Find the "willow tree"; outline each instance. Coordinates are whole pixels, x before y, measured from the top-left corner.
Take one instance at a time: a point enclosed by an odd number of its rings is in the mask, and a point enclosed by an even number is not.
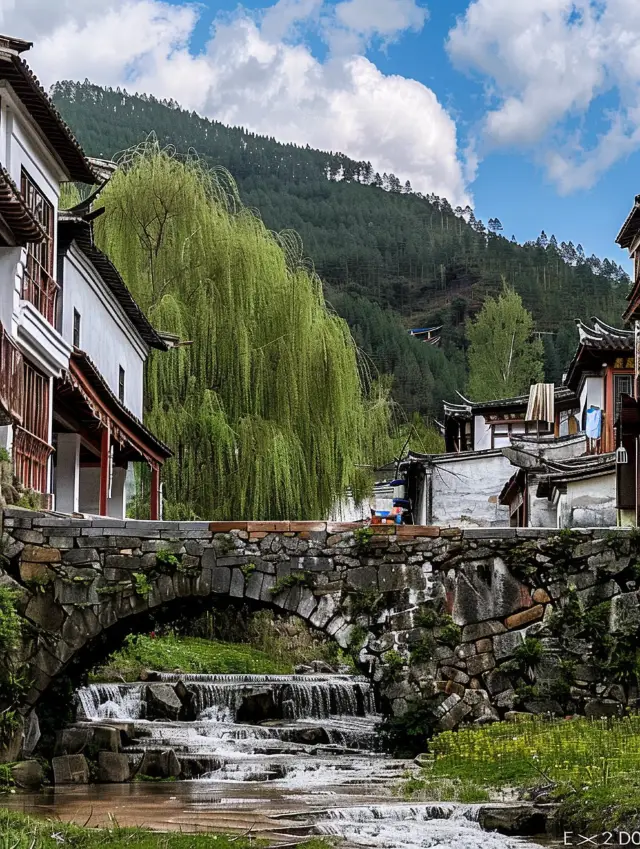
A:
[[[319,278],[303,257],[300,240],[294,233],[271,234],[255,213],[243,207],[231,177],[223,170],[207,170],[195,157],[181,158],[151,142],[126,154],[100,198],[106,209],[96,223],[96,238],[121,272],[136,299],[155,326],[193,344],[166,352],[153,352],[148,365],[145,406],[147,424],[174,450],[174,459],[168,462],[164,473],[167,515],[215,518],[318,518],[328,514],[348,487],[359,491],[365,477],[361,471],[388,456],[390,407],[387,388],[368,377],[346,323],[326,307]]]

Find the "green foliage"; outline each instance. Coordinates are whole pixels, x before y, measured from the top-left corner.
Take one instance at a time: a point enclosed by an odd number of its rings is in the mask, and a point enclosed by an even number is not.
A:
[[[8,764],[0,764],[0,794],[10,791],[16,785],[13,777],[12,768],[13,764],[6,763]]]
[[[147,575],[143,573],[136,573],[138,572],[132,574],[132,578],[135,594],[142,597],[147,596],[152,590],[152,584],[150,583]]]
[[[472,804],[490,801],[490,793],[473,781],[456,779],[427,777],[428,771],[424,770],[420,777],[413,775],[403,783],[401,791],[404,798],[416,801],[441,802],[456,802],[464,804]]]
[[[180,561],[178,557],[172,553],[166,550],[161,550],[156,553],[156,566],[163,572],[172,572],[177,570],[180,565]]]
[[[204,834],[168,833],[158,833],[139,828],[121,828],[115,824],[103,829],[86,828],[50,820],[30,818],[22,814],[0,809],[0,849],[58,849],[62,846],[74,849],[248,849],[260,846],[260,842],[251,837]],[[330,843],[318,840],[314,849],[330,849]]]
[[[374,532],[373,528],[369,526],[366,526],[355,529],[354,534],[355,539],[358,545],[362,549],[367,549],[371,542]]]
[[[146,423],[174,449],[175,457],[165,465],[164,478],[168,502],[206,518],[303,519],[327,515],[350,485],[356,498],[363,497],[361,467],[387,460],[390,452],[388,386],[376,380],[357,350],[346,323],[326,307],[320,281],[304,257],[300,239],[290,231],[276,235],[242,205],[234,182],[224,169],[208,170],[194,157],[180,159],[151,141],[127,153],[100,198],[107,213],[95,221],[96,239],[120,270],[141,307],[155,325],[195,344],[151,357],[147,374]]]
[[[9,452],[6,448],[2,447],[1,449],[0,447],[0,462],[11,462],[11,456]]]
[[[300,570],[291,573],[277,580],[273,587],[269,590],[272,596],[276,596],[288,589],[299,587],[304,587],[313,588],[315,585],[315,580],[312,573]]]
[[[425,750],[428,740],[432,737],[437,720],[434,710],[436,703],[432,700],[424,700],[410,704],[406,712],[400,716],[395,716],[387,719],[380,725],[379,734],[381,745],[387,750],[399,757],[412,757]]]
[[[139,680],[142,670],[169,671],[179,670],[188,674],[287,674],[293,671],[292,661],[275,661],[272,656],[250,646],[213,641],[192,637],[177,637],[170,634],[162,637],[153,637],[145,635],[129,635],[126,639],[123,648],[112,655],[105,666],[95,670],[92,676],[93,680]]]
[[[390,650],[382,656],[383,668],[383,685],[387,685],[400,679],[406,666],[406,662],[400,653],[394,650]]]
[[[514,660],[522,674],[526,674],[532,677],[543,658],[544,652],[544,648],[541,640],[535,638],[527,637],[522,644],[517,647],[514,653]]]
[[[16,599],[16,594],[6,587],[0,587],[0,654],[10,653],[17,646],[22,628],[22,621],[17,612],[15,607]]]
[[[444,614],[440,616],[440,622],[436,636],[437,640],[453,649],[461,642],[462,634],[462,629],[455,623],[449,614]]]
[[[256,571],[256,567],[255,563],[247,563],[240,567],[243,576],[247,579]]]
[[[349,604],[352,616],[356,618],[361,617],[365,617],[370,620],[375,619],[380,615],[385,608],[385,598],[384,594],[373,588],[366,590],[355,590],[348,593]]]
[[[505,285],[504,291],[497,299],[487,298],[476,320],[469,323],[467,333],[469,344],[469,373],[468,392],[473,399],[479,401],[516,396],[526,393],[531,384],[543,381],[543,346],[541,340],[533,338],[534,325],[532,316],[524,307],[520,295]]]
[[[37,511],[41,509],[42,505],[42,498],[41,494],[33,490],[25,489],[22,493],[16,504],[17,507]]]

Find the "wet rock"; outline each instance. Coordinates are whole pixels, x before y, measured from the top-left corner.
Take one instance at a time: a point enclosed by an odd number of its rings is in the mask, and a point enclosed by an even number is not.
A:
[[[508,835],[531,836],[545,833],[548,814],[547,811],[531,804],[495,804],[481,808],[479,814],[479,824],[484,831],[496,831],[501,834]]]
[[[130,768],[128,756],[125,754],[104,751],[99,753],[98,758],[98,778],[100,782],[107,783],[127,783],[130,779]]]
[[[138,774],[154,778],[175,778],[179,777],[182,771],[180,763],[173,748],[162,751],[146,751],[138,770]]]
[[[44,781],[44,774],[41,764],[35,760],[26,760],[14,764],[11,768],[11,772],[13,780],[18,788],[32,790],[40,788]]]
[[[274,699],[274,692],[270,689],[256,690],[245,694],[239,707],[236,715],[238,723],[258,724],[266,720],[281,718],[281,709]]]
[[[454,596],[452,615],[457,624],[464,625],[479,623],[489,618],[502,619],[531,606],[532,602],[528,588],[513,576],[502,559],[497,557],[491,562],[486,562],[480,565],[465,563],[456,573],[452,589]]]
[[[57,756],[52,759],[52,764],[54,775],[54,782],[56,785],[69,784],[87,784],[89,781],[89,770],[87,761],[84,755],[79,754]]]
[[[40,739],[41,735],[38,717],[35,711],[31,711],[25,720],[24,741],[23,752],[26,757],[30,757],[33,753]]]
[[[147,719],[158,720],[167,720],[174,721],[178,720],[182,708],[182,704],[173,687],[168,684],[148,684],[146,690]]]

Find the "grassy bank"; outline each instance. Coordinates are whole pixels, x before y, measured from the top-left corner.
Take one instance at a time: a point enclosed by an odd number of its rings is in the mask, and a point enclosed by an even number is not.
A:
[[[512,794],[517,797],[559,802],[558,828],[592,833],[618,829],[634,832],[640,824],[640,716],[592,721],[582,718],[554,722],[528,717],[513,723],[501,723],[477,729],[443,733],[432,740],[429,747],[431,760],[424,765],[419,778],[412,779],[404,785],[404,794],[411,798],[425,800],[457,800],[467,802],[483,801]]]
[[[91,677],[93,681],[130,681],[139,680],[141,672],[148,670],[202,674],[287,674],[293,672],[293,664],[273,657],[266,653],[247,644],[235,644],[192,637],[178,637],[170,634],[163,636],[136,635],[128,637],[123,648],[111,656],[105,665],[94,670]]]
[[[0,849],[58,849],[62,846],[74,849],[256,849],[269,845],[264,841],[234,836],[217,835],[161,834],[141,829],[123,829],[116,827],[108,829],[88,829],[52,821],[38,820],[0,809]],[[303,844],[308,849],[330,849],[330,845],[324,841],[315,839]]]

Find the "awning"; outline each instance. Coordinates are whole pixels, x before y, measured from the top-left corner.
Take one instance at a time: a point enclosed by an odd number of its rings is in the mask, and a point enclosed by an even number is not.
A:
[[[75,349],[71,355],[69,372],[57,382],[55,397],[65,400],[70,407],[77,406],[79,400],[94,427],[109,427],[112,441],[120,446],[124,458],[133,461],[145,461],[155,468],[159,467],[172,455],[172,451],[162,442],[135,416],[116,397],[92,361],[85,352]]]

